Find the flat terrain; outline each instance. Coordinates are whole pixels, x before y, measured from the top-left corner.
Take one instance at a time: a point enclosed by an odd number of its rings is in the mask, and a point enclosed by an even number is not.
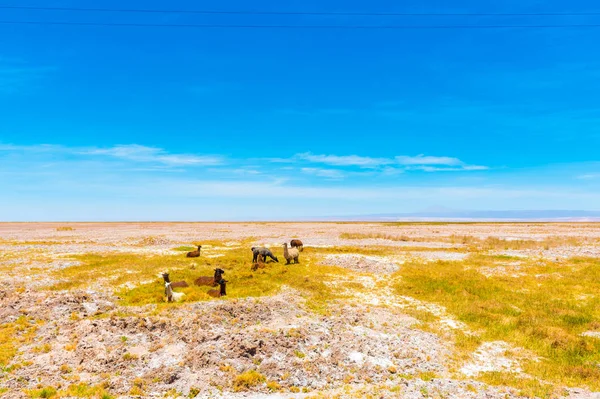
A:
[[[1,223],[0,232],[0,397],[5,398],[336,398],[600,398],[600,278],[600,224],[586,223],[169,223]],[[195,278],[211,275],[216,267],[224,269],[228,295],[217,299],[207,294],[214,287],[193,285]],[[279,260],[252,271],[252,246],[269,246]],[[161,272],[168,271],[173,281],[186,281],[190,287],[174,289],[181,297],[179,302],[166,303]],[[298,264],[286,265],[281,244],[297,237],[305,243]],[[185,253],[201,243],[203,252],[199,258],[186,258]]]

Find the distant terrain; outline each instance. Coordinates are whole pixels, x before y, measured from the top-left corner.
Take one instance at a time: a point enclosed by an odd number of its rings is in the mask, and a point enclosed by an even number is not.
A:
[[[434,209],[417,212],[405,213],[372,214],[366,215],[350,215],[346,216],[317,218],[319,220],[337,220],[360,221],[540,221],[544,222],[561,221],[600,221],[600,211],[568,210],[462,210],[440,209]]]

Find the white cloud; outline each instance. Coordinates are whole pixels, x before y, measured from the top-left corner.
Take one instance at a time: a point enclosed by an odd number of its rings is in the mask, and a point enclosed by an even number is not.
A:
[[[586,180],[591,180],[600,178],[600,173],[587,173],[589,174],[585,174],[577,176],[577,179]]]
[[[314,163],[320,163],[338,166],[355,166],[367,168],[372,168],[395,163],[392,159],[367,157],[355,155],[342,156],[332,155],[315,155],[308,152],[306,153],[296,154],[294,158]]]
[[[444,167],[434,166],[421,165],[417,166],[413,166],[406,168],[409,170],[419,170],[427,172],[433,172],[456,171],[467,171],[484,170],[488,170],[489,168],[485,166],[471,165],[462,165],[458,167]]]
[[[426,156],[422,154],[415,156],[396,156],[395,159],[399,165],[446,165],[450,166],[459,165],[463,165],[463,163],[460,159],[452,157],[446,157]]]
[[[382,175],[387,176],[394,176],[396,175],[405,173],[405,170],[401,168],[391,167],[385,167],[381,169],[381,171]]]
[[[7,144],[0,144],[0,151],[13,152],[62,152],[66,151],[66,147],[58,145],[54,145],[44,144],[28,146]]]
[[[303,173],[325,178],[337,180],[343,179],[345,175],[342,171],[333,169],[310,168],[300,168]]]
[[[440,157],[436,156],[426,156],[422,154],[415,156],[397,156],[393,158],[369,157],[354,155],[339,156],[337,155],[319,155],[308,153],[297,154],[292,158],[286,161],[298,160],[313,163],[317,163],[335,166],[353,166],[363,168],[376,169],[380,169],[387,175],[400,173],[402,169],[394,166],[401,166],[405,170],[420,170],[428,172],[447,171],[466,171],[485,170],[489,167],[477,165],[469,165],[457,158],[444,156]],[[279,159],[275,162],[284,162],[284,160]]]
[[[97,147],[67,147],[59,145],[49,145],[45,144],[29,146],[21,146],[5,144],[0,146],[0,151],[25,152],[48,152],[90,156],[105,156],[137,162],[144,163],[156,163],[171,167],[180,166],[211,166],[223,164],[223,157],[212,155],[175,154],[170,153],[163,149],[135,144],[123,145],[117,145],[110,147],[103,148]]]

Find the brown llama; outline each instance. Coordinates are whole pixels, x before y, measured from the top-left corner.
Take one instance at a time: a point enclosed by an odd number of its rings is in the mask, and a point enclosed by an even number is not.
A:
[[[186,255],[186,257],[190,258],[199,257],[200,255],[201,249],[201,245],[198,245],[198,249],[195,251],[188,252]]]
[[[222,279],[222,275],[226,272],[223,270],[219,268],[215,268],[217,269],[214,269],[214,276],[211,277],[207,276],[202,276],[197,278],[194,282],[195,285],[202,286],[206,285],[207,286],[214,286],[218,285],[220,280]]]
[[[213,297],[219,297],[226,296],[226,285],[227,281],[223,279],[221,279],[218,283],[220,287],[219,287],[218,291],[217,289],[213,289],[208,291],[207,294]]]
[[[297,248],[301,253],[303,250],[303,244],[301,240],[297,239],[292,239],[290,242],[290,247],[295,248]]]
[[[266,265],[264,261],[264,257],[260,254],[258,254],[257,259],[257,260],[253,265],[251,269],[252,271],[256,271],[258,269],[262,269],[266,267]]]

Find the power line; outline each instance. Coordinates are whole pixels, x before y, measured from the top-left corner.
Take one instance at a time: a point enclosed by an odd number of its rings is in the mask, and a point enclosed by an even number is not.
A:
[[[200,28],[223,29],[231,28],[234,29],[340,29],[349,30],[354,29],[358,30],[397,29],[417,29],[421,30],[430,29],[540,29],[581,28],[600,28],[600,24],[570,24],[548,25],[384,25],[380,26],[374,25],[257,25],[205,24],[150,24],[128,23],[81,22],[65,22],[43,21],[0,21],[0,24],[11,25],[47,25],[70,26],[92,26],[115,27],[149,27],[172,28]]]
[[[53,11],[71,11],[94,12],[144,13],[160,13],[183,14],[213,14],[236,15],[311,15],[334,16],[435,16],[444,17],[451,16],[474,17],[495,17],[528,16],[599,16],[600,12],[546,12],[524,13],[417,13],[395,12],[343,12],[311,11],[260,11],[238,10],[189,10],[179,9],[175,10],[155,9],[123,9],[101,8],[54,7],[22,6],[4,6],[0,5],[0,9],[30,10]]]

